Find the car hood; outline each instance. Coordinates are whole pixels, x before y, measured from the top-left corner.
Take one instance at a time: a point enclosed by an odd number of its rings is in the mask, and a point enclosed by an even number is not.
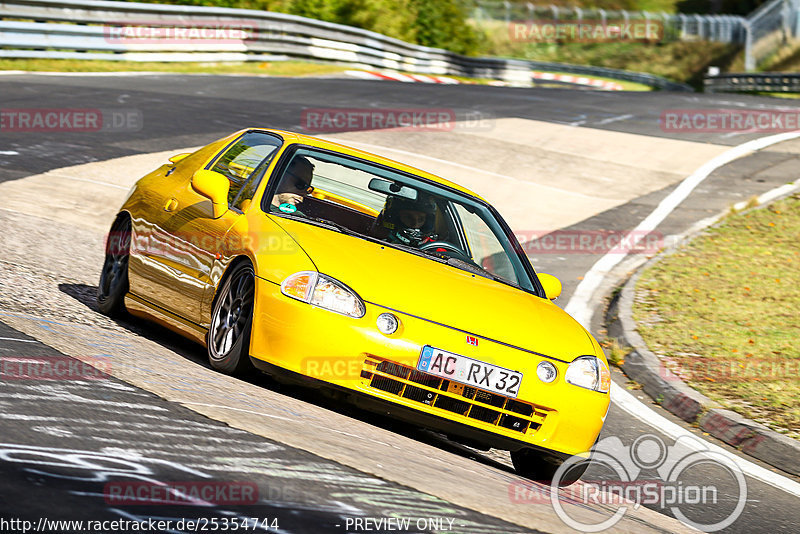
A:
[[[569,315],[551,302],[510,286],[424,257],[314,225],[283,218],[278,222],[302,247],[321,273],[331,276],[351,287],[365,301],[494,340],[565,361],[572,361],[576,356],[596,353],[586,330]]]

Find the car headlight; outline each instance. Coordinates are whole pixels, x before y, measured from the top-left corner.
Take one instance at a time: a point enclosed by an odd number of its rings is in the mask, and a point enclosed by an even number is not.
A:
[[[357,294],[341,282],[326,275],[311,271],[303,271],[291,275],[284,280],[281,285],[281,291],[285,295],[322,308],[352,317],[359,318],[365,316],[365,307],[363,302]]]
[[[594,356],[580,356],[570,363],[565,374],[565,380],[569,383],[581,387],[605,393],[609,392],[611,379],[609,369],[601,360]]]

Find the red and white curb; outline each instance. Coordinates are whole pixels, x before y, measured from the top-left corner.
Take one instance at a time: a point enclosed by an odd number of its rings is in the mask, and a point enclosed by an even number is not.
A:
[[[565,74],[558,74],[534,71],[531,77],[536,80],[556,81],[566,83],[589,86],[607,90],[624,90],[623,86],[615,82]]]
[[[344,74],[363,79],[398,81],[402,82],[413,83],[452,84],[468,83],[444,76],[435,76],[416,74],[404,74],[392,71],[379,71],[347,70]],[[555,81],[598,88],[606,90],[624,90],[623,86],[614,82],[578,76],[532,71],[531,76],[535,80]],[[494,81],[488,85],[507,86],[506,82]]]
[[[397,81],[411,83],[457,84],[463,83],[455,79],[443,76],[434,76],[415,74],[402,74],[397,72],[387,71],[377,72],[379,71],[367,71],[347,70],[345,74],[363,79],[384,80]]]

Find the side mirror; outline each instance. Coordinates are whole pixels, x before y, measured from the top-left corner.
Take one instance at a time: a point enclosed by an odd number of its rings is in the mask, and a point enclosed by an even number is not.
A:
[[[230,185],[228,178],[217,172],[202,169],[195,172],[192,177],[191,184],[194,190],[199,194],[207,198],[212,202],[214,219],[220,218],[228,209],[228,196]]]
[[[171,162],[171,163],[176,164],[190,155],[190,153],[183,153],[172,156],[167,160]]]
[[[551,275],[542,273],[536,273],[545,291],[546,297],[550,300],[554,300],[562,293],[562,285],[559,279]]]

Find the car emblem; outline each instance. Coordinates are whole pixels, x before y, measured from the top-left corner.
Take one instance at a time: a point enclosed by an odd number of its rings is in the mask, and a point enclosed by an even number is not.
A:
[[[476,337],[467,335],[466,338],[467,345],[468,344],[475,346],[478,346],[478,338]]]

